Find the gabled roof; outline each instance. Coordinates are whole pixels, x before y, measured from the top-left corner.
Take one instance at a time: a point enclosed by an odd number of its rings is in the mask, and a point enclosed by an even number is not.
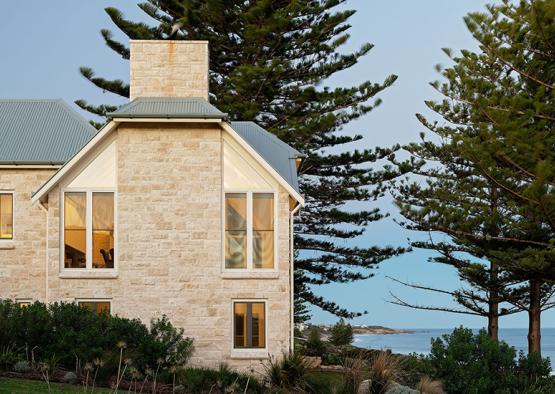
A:
[[[112,121],[107,124],[63,165],[56,173],[33,194],[32,202],[39,200],[49,192],[84,156],[118,126],[119,122],[128,122],[134,119],[148,118],[155,122],[171,117],[178,122],[182,119],[195,122],[209,116],[225,130],[242,143],[249,153],[259,160],[301,205],[304,205],[304,198],[300,195],[297,174],[297,160],[305,156],[253,122],[234,122],[228,123],[222,119],[225,115],[203,99],[177,98],[139,98],[111,114]]]
[[[69,159],[88,141],[95,135],[96,131],[87,121],[61,99],[0,99],[0,164],[63,164]]]
[[[178,118],[201,119],[224,119],[228,116],[209,103],[206,99],[199,98],[141,97],[135,99],[113,112],[107,114],[109,119],[126,118]]]
[[[297,172],[297,160],[304,157],[304,155],[255,123],[250,121],[235,121],[230,123],[232,128],[269,164],[274,168],[295,191],[299,192]]]

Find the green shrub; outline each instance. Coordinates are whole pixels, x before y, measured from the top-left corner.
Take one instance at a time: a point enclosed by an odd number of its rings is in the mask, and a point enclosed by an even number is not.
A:
[[[14,372],[23,373],[28,372],[32,370],[30,363],[27,361],[23,360],[16,362],[13,366],[13,370]]]
[[[472,331],[461,327],[454,330],[451,334],[432,340],[431,354],[425,358],[428,363],[432,377],[443,381],[445,391],[457,393],[462,392],[470,394],[526,392],[531,386],[548,387],[552,384],[552,380],[549,376],[550,366],[549,360],[543,360],[535,356],[529,358],[521,354],[520,358],[517,362],[515,349],[502,341],[493,341],[487,334],[485,330],[481,330],[478,334],[474,335]]]
[[[354,337],[353,330],[351,325],[345,323],[344,319],[340,319],[331,329],[330,333],[330,337],[329,342],[336,346],[341,346],[350,345],[353,341]]]
[[[18,361],[18,357],[16,351],[15,353],[14,348],[11,344],[2,348],[0,352],[0,370],[10,371],[14,365]]]
[[[304,351],[305,355],[310,356],[319,357],[323,356],[326,352],[326,344],[322,341],[321,336],[320,330],[316,327],[311,327],[308,332],[307,339],[304,346]]]
[[[185,388],[187,392],[199,393],[218,392],[238,392],[243,393],[248,384],[247,393],[262,393],[266,392],[260,383],[252,377],[233,371],[223,364],[218,370],[203,368],[185,368],[178,371],[176,380],[179,385]]]
[[[330,351],[322,355],[322,364],[325,365],[341,365],[344,361],[345,357],[342,354]]]
[[[119,363],[119,342],[125,343],[124,358],[130,359],[134,367],[144,372],[147,367],[156,368],[158,361],[162,360],[160,368],[164,370],[172,366],[184,366],[190,357],[193,349],[192,340],[184,336],[183,330],[176,329],[165,316],[160,319],[153,320],[149,329],[139,320],[106,315],[99,316],[73,303],[55,303],[47,305],[37,302],[25,308],[21,308],[16,304],[8,300],[0,301],[0,349],[21,349],[15,356],[15,361],[7,360],[5,364],[13,364],[20,359],[26,359],[30,361],[40,361],[56,359],[59,366],[73,371],[79,363],[83,367],[87,361],[102,360],[104,366],[99,369],[99,378],[103,379],[115,374]],[[161,375],[158,381],[163,381],[165,377]]]
[[[265,365],[267,378],[270,384],[275,387],[289,390],[306,391],[310,389],[307,379],[307,375],[309,370],[307,362],[302,354],[298,352],[294,352],[290,353],[284,353],[281,359],[270,358],[269,362]]]

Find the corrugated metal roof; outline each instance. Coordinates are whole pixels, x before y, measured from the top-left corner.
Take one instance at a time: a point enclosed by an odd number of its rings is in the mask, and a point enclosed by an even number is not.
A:
[[[231,127],[265,160],[277,171],[294,190],[298,192],[299,188],[296,164],[296,159],[304,157],[304,155],[255,123],[248,121],[235,121],[230,123]]]
[[[203,98],[197,98],[139,97],[115,111],[108,114],[108,118],[112,119],[117,118],[201,118],[221,119],[226,118],[227,114],[223,113]]]
[[[61,99],[0,99],[0,164],[62,164],[70,158],[88,141],[93,137],[96,131],[89,123]]]

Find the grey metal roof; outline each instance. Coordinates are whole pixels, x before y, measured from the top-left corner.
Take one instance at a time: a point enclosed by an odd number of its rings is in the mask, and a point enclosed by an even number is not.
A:
[[[230,123],[231,127],[265,160],[280,174],[295,191],[299,191],[296,163],[297,159],[304,157],[304,155],[255,123],[248,121],[235,121]]]
[[[95,135],[96,131],[87,121],[61,99],[0,99],[0,164],[62,164],[70,158],[88,141]]]
[[[227,114],[223,113],[203,98],[181,98],[159,97],[141,97],[133,100],[112,113],[107,114],[109,119],[120,118],[199,118],[222,119],[226,118]]]

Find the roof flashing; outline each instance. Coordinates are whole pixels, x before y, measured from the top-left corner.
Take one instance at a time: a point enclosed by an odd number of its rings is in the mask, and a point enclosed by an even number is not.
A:
[[[167,97],[139,97],[115,111],[107,114],[109,119],[131,118],[144,119],[214,119],[223,120],[227,119],[227,114],[220,111],[206,100],[202,98],[191,98],[185,97],[181,98]]]

